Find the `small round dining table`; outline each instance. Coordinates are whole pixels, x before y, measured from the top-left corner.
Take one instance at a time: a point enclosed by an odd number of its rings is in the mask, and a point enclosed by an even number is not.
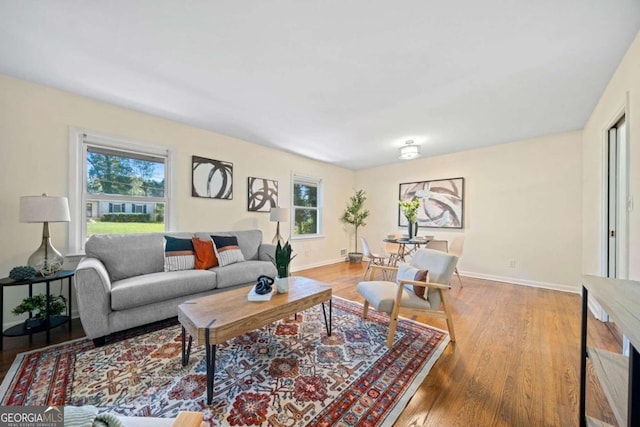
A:
[[[420,236],[420,237],[411,239],[405,238],[399,238],[391,239],[387,238],[382,240],[386,243],[393,243],[399,245],[398,250],[397,259],[405,263],[405,258],[411,255],[421,247],[421,245],[426,245],[430,241],[434,239],[434,236]]]

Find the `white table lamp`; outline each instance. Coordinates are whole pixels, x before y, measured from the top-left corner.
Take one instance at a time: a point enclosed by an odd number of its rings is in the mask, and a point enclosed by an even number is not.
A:
[[[271,208],[270,215],[270,222],[277,222],[276,234],[272,240],[272,243],[276,245],[279,240],[283,244],[284,242],[280,234],[279,225],[280,222],[287,222],[289,218],[289,210],[286,208],[273,207],[275,208]]]
[[[49,196],[45,193],[41,196],[23,196],[20,200],[20,222],[31,223],[43,223],[42,242],[40,246],[28,259],[28,265],[33,267],[44,276],[55,274],[62,269],[64,258],[61,253],[52,246],[50,236],[48,222],[70,222],[70,215],[67,197]]]

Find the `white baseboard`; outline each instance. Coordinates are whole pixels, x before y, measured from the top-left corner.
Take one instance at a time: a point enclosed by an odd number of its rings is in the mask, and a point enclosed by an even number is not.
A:
[[[574,286],[537,281],[510,277],[491,275],[482,273],[478,273],[466,271],[460,271],[460,275],[470,277],[489,280],[506,283],[533,287],[553,290],[578,294],[582,293],[579,285]],[[316,263],[299,266],[294,269],[292,268],[291,272],[301,271],[306,269],[324,266],[342,262],[346,262],[344,258],[335,258],[337,259],[327,260]]]
[[[603,309],[595,299],[589,296],[588,301],[588,307],[596,319],[605,322],[609,322],[609,317],[605,310]]]
[[[295,272],[308,269],[313,268],[344,262],[345,262],[345,257],[340,257],[342,258],[336,258],[334,259],[321,261],[316,263],[308,264],[302,266],[298,266],[294,268],[291,269],[291,272]]]
[[[574,286],[537,281],[518,278],[499,276],[492,275],[481,273],[477,273],[465,271],[460,271],[460,275],[470,277],[490,280],[500,282],[546,289],[555,290],[565,292],[580,294],[581,290],[579,285]]]

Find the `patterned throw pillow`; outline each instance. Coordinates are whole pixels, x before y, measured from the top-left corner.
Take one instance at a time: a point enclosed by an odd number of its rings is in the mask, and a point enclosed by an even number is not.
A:
[[[197,238],[192,238],[192,241],[195,252],[195,269],[208,269],[219,265],[218,260],[214,251],[213,242],[210,240],[201,240]]]
[[[244,261],[244,257],[239,247],[237,239],[235,236],[216,236],[212,235],[211,237],[214,243],[216,255],[221,267],[235,263]]]
[[[422,281],[427,282],[428,270],[423,270],[413,267],[406,263],[398,263],[398,269],[396,279],[398,283],[402,280],[407,280]],[[419,297],[422,299],[425,299],[425,294],[426,288],[418,286],[410,285],[405,285],[405,289],[411,290]]]
[[[195,261],[193,244],[191,239],[183,238],[177,238],[169,236],[164,236],[165,240],[165,250],[164,271],[178,271],[194,269],[194,261]]]

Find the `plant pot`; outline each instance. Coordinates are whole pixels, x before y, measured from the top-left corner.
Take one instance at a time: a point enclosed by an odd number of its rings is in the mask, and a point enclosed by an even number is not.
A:
[[[24,323],[24,328],[25,332],[27,332],[40,328],[44,323],[44,319],[40,317],[31,317],[33,318],[26,319]]]
[[[363,254],[358,252],[349,252],[348,255],[350,264],[351,263],[360,263],[362,262]]]
[[[289,289],[288,277],[280,278],[282,277],[276,277],[275,280],[277,291],[279,293],[287,293]]]

